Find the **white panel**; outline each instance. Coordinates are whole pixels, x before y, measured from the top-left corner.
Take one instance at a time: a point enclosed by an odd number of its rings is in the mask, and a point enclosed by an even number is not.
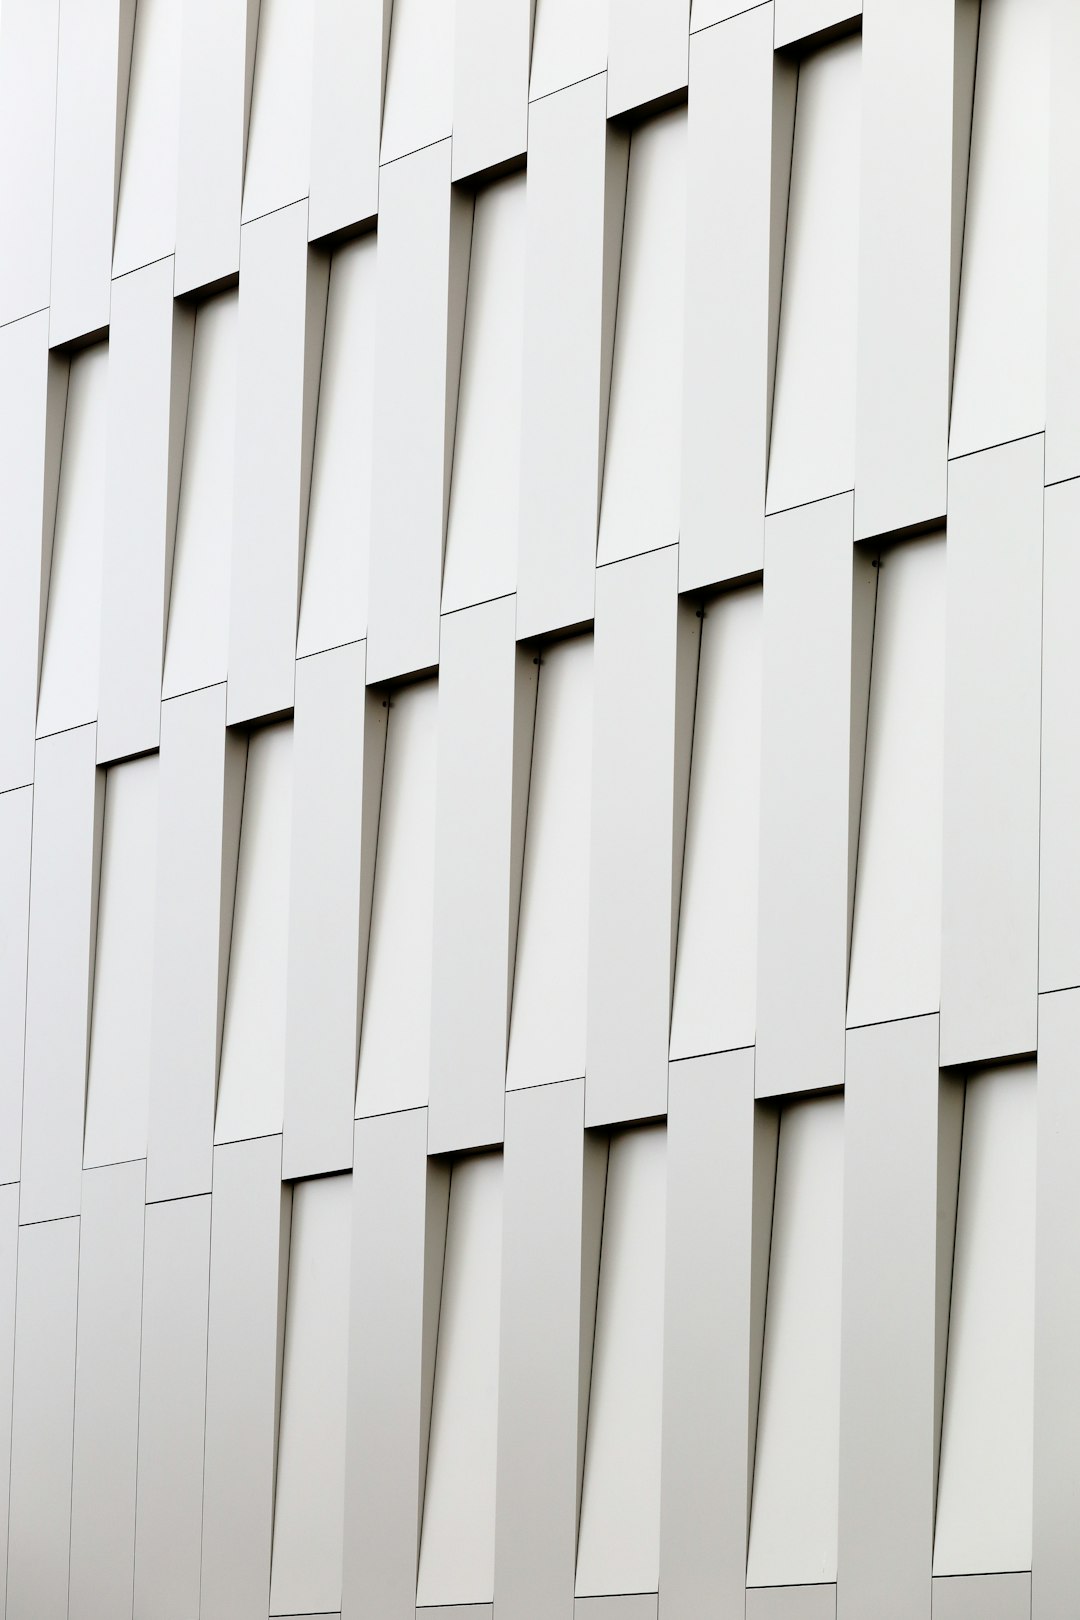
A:
[[[589,1404],[575,1590],[577,1597],[657,1590],[660,1552],[660,1486],[666,1170],[666,1129],[658,1124],[614,1135],[610,1144]]]
[[[187,1620],[198,1613],[200,1568],[211,1207],[210,1197],[201,1196],[148,1205],[145,1220],[139,1439],[133,1620]]]
[[[1080,984],[1080,847],[1075,834],[1080,821],[1080,765],[1075,744],[1080,724],[1080,641],[1075,632],[1074,603],[1080,599],[1080,479],[1046,488],[1044,505],[1042,711],[1040,819],[1039,990],[1050,991]]]
[[[525,258],[526,180],[523,171],[483,189],[476,196],[441,607],[444,613],[513,592],[516,581],[519,482],[521,451],[521,384]]]
[[[388,1112],[426,1104],[428,1089],[433,912],[438,691],[435,682],[422,682],[393,693],[390,699],[370,936],[358,1067],[357,1116]]]
[[[493,1595],[495,1540],[495,1497],[503,1165],[500,1153],[457,1160],[452,1171],[417,1590],[417,1605],[490,1602]]]
[[[449,137],[452,128],[454,7],[446,0],[393,0],[382,131],[381,160],[382,164]]]
[[[612,117],[629,112],[685,86],[687,82],[690,0],[609,0],[608,115]]]
[[[294,1186],[280,1412],[270,1614],[341,1608],[344,1521],[342,1511],[345,1481],[345,1425],[348,1348],[350,1249],[352,1216],[351,1175],[303,1181]]]
[[[372,233],[336,248],[331,261],[326,324],[317,417],[296,656],[300,657],[363,638],[367,631],[368,577],[373,439],[376,236]]]
[[[235,474],[229,618],[228,720],[230,725],[271,717],[293,706],[296,637],[321,354],[324,334],[329,263],[325,255],[308,250],[306,199],[245,224],[241,234],[241,294],[239,302]]]
[[[450,141],[443,141],[381,171],[375,357],[375,447],[373,468],[368,682],[399,678],[430,669],[438,661],[440,596],[472,215],[472,196],[450,186]]]
[[[154,948],[158,827],[158,758],[156,753],[113,767],[106,773],[104,818],[83,1164],[88,1167],[147,1157],[151,1006]]]
[[[607,6],[604,0],[535,0],[535,12],[529,93],[531,99],[538,99],[604,71],[607,61]]]
[[[315,0],[309,217],[309,235],[312,241],[340,228],[373,219],[378,209],[378,165],[386,55],[392,0]]]
[[[51,215],[55,122],[59,0],[7,0],[0,15],[0,215],[7,223],[8,239],[19,247],[0,256],[0,325],[46,307],[49,300],[52,221]]]
[[[179,149],[180,73],[182,30],[182,0],[137,0],[124,134],[113,260],[114,277],[172,254],[175,246]]]
[[[1031,1567],[1034,1345],[1036,1113],[1036,1071],[1034,1062],[982,1071],[970,1078],[966,1088],[933,1568],[935,1575],[1021,1570]]]
[[[100,343],[77,354],[71,361],[46,619],[37,720],[38,737],[97,719],[105,507],[106,445],[108,413],[108,346]]]
[[[0,551],[0,686],[5,698],[0,710],[0,789],[30,784],[34,775],[34,749],[41,651],[68,380],[68,359],[48,353],[48,314],[43,312],[0,329],[0,487],[4,492],[5,530],[9,540]],[[17,255],[0,255],[5,262]]]
[[[132,1607],[136,1504],[144,1221],[145,1162],[139,1161],[92,1170],[84,1176],[79,1259],[79,1286],[73,1459],[69,1613],[83,1620],[113,1620]]]
[[[118,173],[130,61],[135,0],[61,0],[56,73],[56,109],[50,300],[50,344],[57,345],[101,332],[109,322],[112,257]]]
[[[1080,269],[1080,221],[1073,202],[1080,187],[1080,103],[1074,92],[1080,65],[1080,10],[1069,0],[1051,0],[1050,118],[1048,211],[1047,372],[1046,476],[1048,484],[1080,473],[1080,310],[1073,292]]]
[[[33,819],[24,1076],[20,1219],[25,1223],[77,1214],[80,1208],[87,1052],[97,890],[97,864],[101,827],[101,773],[96,770],[94,727],[83,727],[60,734],[37,745]]]
[[[202,289],[237,271],[239,263],[239,219],[255,40],[259,11],[258,0],[184,0],[181,63],[180,141],[177,215],[176,294]]]
[[[583,1076],[585,1069],[589,852],[591,785],[593,646],[591,638],[579,636],[543,650],[537,696],[507,1066],[508,1090]]]
[[[675,109],[636,128],[631,139],[597,561],[602,564],[676,542],[679,530],[681,458],[682,366],[685,261],[687,120],[685,109]]]
[[[98,742],[99,764],[128,757],[159,745],[160,702],[169,572],[173,545],[190,370],[193,317],[188,307],[173,298],[173,260],[167,257],[117,280],[113,293],[108,372],[108,444],[105,494]]]
[[[949,463],[944,818],[941,959],[941,1057],[944,1065],[1029,1053],[1036,1048],[1038,963],[1040,715],[1043,523],[1042,436],[1036,436]]]
[[[799,69],[767,491],[767,510],[777,511],[853,488],[855,459],[855,400],[861,79],[860,42],[856,36],[827,45],[804,60]]]
[[[747,1589],[745,1596],[745,1620],[835,1620],[837,1609],[837,1586],[831,1582],[814,1585]]]
[[[0,794],[0,1183],[17,1183],[20,1172],[30,877],[33,790],[29,787]]]
[[[255,731],[249,739],[246,774],[214,1140],[217,1144],[281,1132],[283,1115],[293,752],[292,722],[284,722]]]
[[[0,1189],[0,1590],[6,1590],[9,1549],[9,1515],[11,1476],[12,1404],[14,1378],[18,1241],[19,1237],[18,1216],[19,1191],[17,1186],[13,1184]]]
[[[944,740],[946,545],[944,534],[899,544],[883,553],[879,568],[848,995],[848,1027],[936,1012],[940,1003],[941,875]]]
[[[46,1221],[20,1229],[18,1264],[6,1620],[68,1620],[68,1588],[79,1249],[79,1220]]]
[[[229,291],[200,305],[196,316],[188,409],[174,553],[162,692],[164,699],[226,680],[228,664],[229,584],[233,505],[234,442],[236,427],[237,343],[238,293]]]
[[[949,453],[954,457],[1043,430],[1046,419],[1046,336],[1050,51],[1049,0],[995,0],[981,7],[957,333]]]
[[[244,180],[242,220],[249,221],[307,196],[309,187],[314,41],[315,0],[261,0]]]
[[[1001,1574],[950,1578],[944,1577],[933,1580],[933,1620],[1029,1620],[1033,1612],[1033,1579],[1029,1572],[1012,1572]],[[1046,1589],[1040,1572],[1037,1587],[1039,1602],[1033,1613],[1041,1617],[1045,1607]]]
[[[291,1190],[281,1184],[280,1137],[267,1138],[215,1148],[208,1337],[200,1620],[259,1620],[267,1611],[271,1564],[276,1430],[281,1368],[281,1338],[287,1266]]]
[[[453,177],[455,181],[490,170],[525,153],[527,140],[529,66],[535,0],[454,0],[455,27],[453,138]]]
[[[707,606],[702,630],[674,989],[670,1055],[674,1059],[752,1045],[755,1033],[757,957],[757,860],[760,804],[762,592],[754,587],[721,596]]]
[[[837,1568],[843,1156],[843,1099],[837,1095],[788,1103],[781,1114],[757,1435],[747,1577],[750,1587],[835,1581]]]
[[[862,0],[775,0],[775,41],[777,48],[809,38],[822,31],[860,16],[862,12]]]

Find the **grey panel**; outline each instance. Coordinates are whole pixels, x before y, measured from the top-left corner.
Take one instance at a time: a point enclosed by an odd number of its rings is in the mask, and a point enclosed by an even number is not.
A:
[[[103,792],[95,761],[95,726],[85,726],[47,738],[37,745],[34,801],[24,1077],[21,1220],[27,1222],[77,1214],[80,1206],[87,1055]]]
[[[933,1620],[1028,1620],[1032,1612],[1032,1575],[1025,1572],[966,1577],[936,1578],[933,1582]]]
[[[836,1613],[836,1586],[829,1584],[802,1586],[746,1589],[745,1620],[834,1620]]]
[[[132,1606],[135,1537],[144,1220],[145,1161],[133,1161],[84,1172],[81,1228],[72,1493],[69,1603],[71,1614],[91,1620],[112,1620]]]
[[[201,1620],[264,1620],[268,1609],[284,1282],[287,1270],[290,1193],[280,1182],[281,1137],[265,1137],[215,1149],[206,1398],[206,1426],[202,1537]]]
[[[935,1016],[867,1027],[849,1033],[845,1090],[844,1206],[844,1279],[841,1350],[838,1620],[854,1620],[868,1614],[891,1620],[929,1620],[935,1463],[934,1436],[937,1269],[936,1255],[939,1089]]]
[[[750,1049],[673,1064],[669,1086],[663,1445],[661,1473],[660,1618],[672,1620],[717,1606],[719,1612],[738,1612],[744,1589],[757,1390],[776,1153],[776,1113],[754,1106],[754,1052]]]
[[[633,1594],[576,1600],[574,1612],[575,1620],[655,1620],[657,1613],[657,1598],[655,1594]]]
[[[152,1013],[147,1196],[150,1201],[210,1191],[217,1073],[232,920],[245,760],[244,743],[225,731],[225,687],[218,685],[163,703],[159,785],[159,820],[153,1008]]]
[[[133,1620],[187,1620],[199,1610],[211,1211],[210,1197],[202,1196],[151,1204],[146,1210],[145,1231]]]
[[[419,1109],[356,1121],[354,1144],[351,1312],[346,1458],[343,1620],[414,1620],[419,1536],[445,1236],[449,1176],[444,1166],[426,1159],[427,1111]]]
[[[68,1587],[79,1250],[79,1222],[76,1217],[22,1227],[19,1236],[16,1336],[12,1427],[6,1620],[68,1620]]]

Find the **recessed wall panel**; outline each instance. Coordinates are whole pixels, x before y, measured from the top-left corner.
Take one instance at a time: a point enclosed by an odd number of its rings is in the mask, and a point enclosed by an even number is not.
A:
[[[0,325],[46,308],[49,303],[58,34],[60,0],[14,0],[5,7],[0,22],[0,182],[0,216],[8,221],[20,251],[4,253],[0,267]]]
[[[526,224],[526,175],[519,173],[479,190],[475,201],[456,434],[450,493],[442,602],[444,613],[511,593],[516,585],[521,447],[521,383]]]
[[[980,16],[949,443],[949,456],[956,457],[1042,431],[1046,424],[1046,353],[1050,34],[1050,9],[1047,0],[997,0],[981,8]]]
[[[587,957],[592,727],[593,650],[592,638],[578,637],[544,648],[539,666],[506,1077],[508,1091],[585,1075]]]
[[[433,928],[438,691],[435,682],[423,682],[389,693],[370,936],[364,988],[356,1105],[357,1117],[424,1105],[427,1101],[430,1047],[432,932]]]
[[[291,825],[293,782],[293,738],[291,721],[253,732],[248,745],[227,992],[226,996],[214,1141],[220,1143],[281,1133],[283,1115]]]
[[[503,1165],[500,1153],[458,1159],[451,1170],[447,1230],[417,1586],[417,1606],[491,1601],[494,1580],[500,1281],[502,1242]]]
[[[314,44],[315,0],[260,0],[244,178],[242,220],[246,222],[305,198],[309,188]]]
[[[74,356],[70,366],[46,611],[37,716],[37,735],[41,737],[97,719],[104,545],[107,425],[108,421],[108,345],[96,344]]]
[[[536,100],[603,72],[607,61],[607,7],[599,0],[536,0],[533,31],[529,91],[530,100]]]
[[[841,1095],[791,1101],[781,1111],[748,1554],[747,1584],[752,1587],[808,1584],[835,1581],[837,1562],[844,1114]]]
[[[674,987],[670,1052],[673,1059],[753,1045],[756,1020],[758,822],[760,802],[762,597],[760,588],[752,587],[716,598],[705,607],[698,676]]]
[[[190,384],[179,491],[162,688],[163,699],[225,681],[228,669],[229,586],[234,498],[233,485],[236,402],[238,293],[229,290],[199,305],[195,317]]]
[[[180,124],[180,81],[183,17],[182,0],[137,0],[123,137],[112,275],[118,276],[171,255],[175,250]]]
[[[666,1155],[666,1130],[661,1124],[613,1134],[609,1150],[578,1545],[575,1590],[577,1598],[616,1592],[650,1592],[657,1588],[660,1556],[660,1486]]]
[[[330,264],[325,343],[323,349],[297,642],[298,658],[363,638],[367,633],[373,439],[376,237],[369,234],[336,248]]]
[[[678,108],[638,126],[631,135],[597,557],[601,565],[675,542],[679,532],[686,214],[687,114]]]
[[[827,44],[803,59],[799,68],[770,442],[767,509],[774,512],[854,488],[857,276],[859,219],[859,148],[861,101],[861,45],[857,35]]]
[[[352,1218],[351,1177],[338,1175],[298,1182],[293,1189],[288,1291],[285,1322],[270,1599],[270,1613],[309,1612],[342,1604],[343,1508],[345,1472],[345,1424],[348,1351],[350,1242]]]
[[[880,554],[852,934],[848,1003],[848,1026],[881,1022],[936,1011],[940,1003],[942,789],[944,765],[946,538],[941,534],[898,544]]]
[[[88,1168],[147,1157],[156,887],[157,883],[159,778],[158,757],[155,753],[109,768],[106,779],[87,1089],[84,1166]]]
[[[1036,1151],[1036,1074],[1033,1062],[975,1072],[966,1087],[933,1563],[934,1576],[1026,1569],[1031,1565]]]

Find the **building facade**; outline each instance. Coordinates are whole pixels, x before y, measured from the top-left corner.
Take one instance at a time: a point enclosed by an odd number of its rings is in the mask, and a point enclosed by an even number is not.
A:
[[[1075,1620],[1080,1589],[1080,9],[1073,0],[225,0],[1,0],[0,45],[0,1620],[1011,1620]]]

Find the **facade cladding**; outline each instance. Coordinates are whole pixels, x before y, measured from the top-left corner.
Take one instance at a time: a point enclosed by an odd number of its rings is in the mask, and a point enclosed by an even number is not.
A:
[[[414,1620],[1076,1620],[1080,1568],[1080,4],[1066,0],[863,1],[620,0],[2,0],[0,48],[0,1582],[7,1620]]]

